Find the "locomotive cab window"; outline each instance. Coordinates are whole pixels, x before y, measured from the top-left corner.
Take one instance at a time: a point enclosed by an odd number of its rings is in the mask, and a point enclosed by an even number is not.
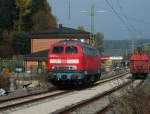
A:
[[[60,46],[57,46],[53,48],[52,53],[55,54],[60,54],[64,53],[64,47]]]
[[[66,49],[66,54],[77,54],[78,52],[77,47],[73,46],[67,46]]]

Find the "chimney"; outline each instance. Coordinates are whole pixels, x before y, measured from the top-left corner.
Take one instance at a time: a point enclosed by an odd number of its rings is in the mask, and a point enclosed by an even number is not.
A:
[[[63,25],[61,24],[59,24],[59,29],[62,29],[63,27]]]

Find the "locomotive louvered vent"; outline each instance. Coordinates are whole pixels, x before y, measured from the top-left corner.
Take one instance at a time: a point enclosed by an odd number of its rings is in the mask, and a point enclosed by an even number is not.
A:
[[[67,79],[67,75],[62,75],[61,78],[63,79]]]
[[[73,67],[71,66],[58,66],[54,68],[57,70],[73,70]]]

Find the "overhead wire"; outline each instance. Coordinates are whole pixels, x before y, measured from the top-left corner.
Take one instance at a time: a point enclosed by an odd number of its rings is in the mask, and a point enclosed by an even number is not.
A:
[[[138,19],[134,17],[128,17],[129,19],[133,21],[139,23],[148,25],[146,24],[150,24],[150,22],[144,21],[140,19]]]
[[[134,35],[133,30],[130,28],[126,22],[122,17],[115,9],[111,3],[107,0],[105,0],[108,5],[112,10],[114,13],[120,20],[124,25],[128,31],[129,33],[130,31],[130,35],[131,33],[133,37]]]
[[[137,30],[133,24],[129,22],[129,18],[128,17],[125,13],[123,8],[119,1],[120,0],[117,0],[117,3],[120,10],[120,16],[121,14],[123,18],[124,16],[124,20],[125,19],[127,24],[135,33],[136,34],[140,34],[142,37],[143,35],[142,31]]]

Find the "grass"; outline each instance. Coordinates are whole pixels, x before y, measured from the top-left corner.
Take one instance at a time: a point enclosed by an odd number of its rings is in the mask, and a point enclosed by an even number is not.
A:
[[[150,114],[150,87],[149,87],[142,86],[137,88],[129,87],[128,89],[124,90],[125,91],[121,93],[120,97],[111,96],[111,102],[114,108],[113,109],[114,114]]]

